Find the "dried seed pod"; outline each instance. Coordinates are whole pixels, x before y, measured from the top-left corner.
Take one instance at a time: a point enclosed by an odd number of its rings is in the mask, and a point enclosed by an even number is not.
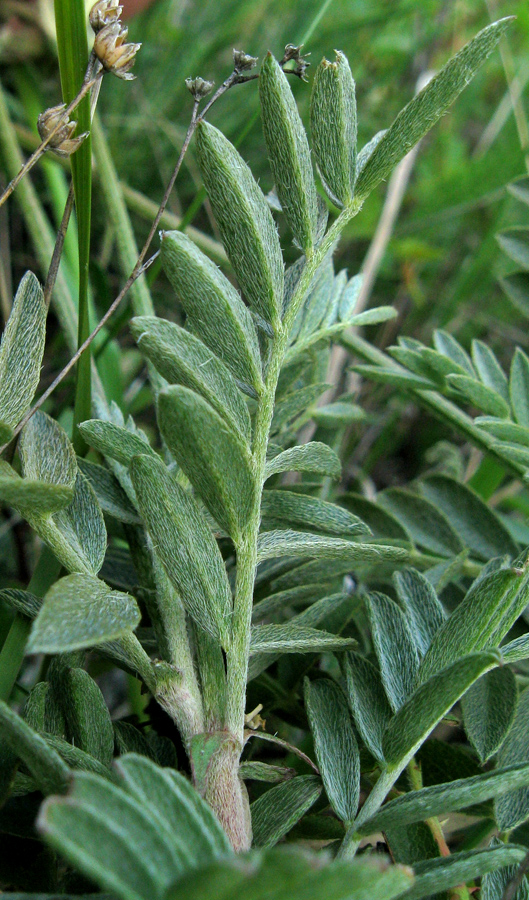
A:
[[[257,64],[258,58],[249,55],[242,51],[234,49],[233,51],[234,69],[238,74],[252,70]]]
[[[119,21],[123,7],[119,4],[119,0],[99,0],[91,8],[89,14],[89,20],[91,28],[96,34],[108,25]]]
[[[49,135],[57,128],[58,129],[49,142],[48,147],[60,156],[67,157],[75,152],[88,135],[88,132],[72,137],[78,124],[75,120],[71,121],[65,113],[66,105],[64,103],[46,110],[40,114],[37,120],[37,128],[42,141],[47,140]]]
[[[110,72],[125,80],[131,80],[135,77],[130,71],[134,64],[137,51],[142,45],[138,43],[126,43],[128,29],[122,26],[118,20],[105,26],[96,34],[93,48],[95,54],[105,69]]]
[[[214,86],[214,82],[206,80],[200,77],[193,78],[195,79],[187,78],[185,82],[186,87],[197,102],[201,100],[211,92]]]
[[[295,66],[290,71],[304,81],[308,81],[306,75],[306,71],[310,64],[307,58],[310,54],[302,54],[301,51],[304,45],[302,44],[298,46],[291,44],[287,44],[285,47],[284,55],[280,63],[281,67],[287,63],[293,61]]]

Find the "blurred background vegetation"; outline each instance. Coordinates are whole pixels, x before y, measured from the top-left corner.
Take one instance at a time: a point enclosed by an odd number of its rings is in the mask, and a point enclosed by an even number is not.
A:
[[[158,201],[174,164],[190,117],[191,101],[183,80],[198,74],[219,84],[230,71],[233,46],[260,57],[269,49],[280,57],[285,44],[304,42],[314,66],[336,48],[347,53],[357,85],[360,146],[392,120],[413,94],[418,77],[439,67],[493,17],[517,15],[502,56],[496,51],[453,107],[422,144],[368,304],[395,304],[400,318],[367,334],[378,346],[387,346],[400,332],[428,341],[434,328],[446,327],[467,346],[474,336],[487,340],[507,365],[515,342],[527,347],[529,336],[525,324],[496,283],[507,264],[493,236],[502,226],[523,222],[524,210],[505,189],[510,180],[527,172],[523,149],[527,127],[523,109],[529,89],[529,7],[526,0],[232,0],[156,0],[139,14],[123,0],[129,16],[129,39],[142,42],[132,85],[105,78],[98,108],[120,179],[124,186],[139,246],[154,215],[145,200]],[[21,145],[27,154],[34,140],[37,113],[60,99],[51,0],[32,3],[4,0],[0,8],[0,78]],[[405,400],[380,387],[365,384],[361,389],[370,429],[359,425],[347,441],[348,458],[381,486],[408,479],[437,458],[424,453],[448,434]],[[272,186],[260,124],[256,84],[232,90],[213,110],[211,118],[238,146],[267,192]],[[6,315],[12,288],[29,266],[44,278],[43,254],[38,255],[27,217],[16,194],[0,213],[1,311]],[[93,213],[91,279],[96,317],[106,309],[123,281],[108,204],[96,174]],[[116,344],[106,344],[107,383],[125,411],[141,412],[149,400],[141,364],[125,325],[131,309],[127,305],[118,314],[111,334],[126,351],[119,356]],[[384,203],[386,185],[381,185],[349,227],[336,255],[336,269],[347,268],[351,275],[360,270],[371,243]],[[168,207],[170,212],[214,238],[215,227],[203,195],[192,145]],[[58,222],[67,186],[65,167],[49,157],[30,175],[49,220]],[[52,327],[42,384],[48,383],[69,354],[60,328]],[[157,313],[170,316],[175,304],[169,285],[154,265],[149,275]],[[49,410],[59,415],[71,402],[73,384],[70,380],[57,392]],[[74,278],[76,246],[70,234],[63,270],[66,278]],[[293,86],[304,117],[308,121],[309,85],[297,81]],[[518,98],[518,120],[513,112],[512,93]]]

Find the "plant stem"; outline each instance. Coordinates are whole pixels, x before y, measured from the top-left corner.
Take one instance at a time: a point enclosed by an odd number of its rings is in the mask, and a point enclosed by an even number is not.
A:
[[[438,847],[441,856],[448,857],[450,853],[441,825],[437,817],[432,817],[425,820]],[[423,789],[423,782],[421,768],[414,757],[408,764],[407,769],[411,788],[414,792]]]
[[[257,545],[259,533],[261,497],[264,481],[268,437],[273,414],[276,387],[289,333],[281,325],[276,335],[264,388],[256,416],[253,443],[253,453],[256,493],[252,514],[244,535],[237,545],[237,573],[233,620],[233,642],[227,655],[227,680],[228,690],[226,726],[239,742],[242,750],[244,737],[246,690],[250,643],[254,583],[257,560]]]
[[[31,627],[31,620],[21,614],[16,614],[0,653],[0,700],[8,701],[20,670],[25,652],[25,647]],[[61,569],[61,565],[46,545],[43,545],[37,565],[28,586],[28,591],[38,596],[43,596],[56,579]]]
[[[288,346],[288,342],[293,323],[306,295],[313,277],[346,224],[359,210],[359,205],[354,203],[340,214],[319,244],[308,257],[297,286],[281,324],[277,326],[263,392],[260,399],[256,415],[252,448],[256,489],[254,508],[244,534],[236,544],[237,554],[237,572],[232,631],[233,641],[227,656],[227,678],[228,690],[226,726],[240,744],[242,750],[244,735],[244,721],[251,629],[251,622],[258,539],[259,535],[261,498],[265,477],[266,454],[278,380]]]
[[[389,769],[381,773],[381,774],[354,822],[351,825],[347,831],[337,855],[337,858],[346,859],[353,859],[362,839],[357,830],[363,823],[369,819],[377,812],[399,776],[400,771]]]

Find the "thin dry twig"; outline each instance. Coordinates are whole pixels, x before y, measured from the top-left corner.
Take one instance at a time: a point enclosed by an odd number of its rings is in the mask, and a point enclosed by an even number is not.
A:
[[[44,301],[47,309],[49,309],[52,294],[60,264],[62,254],[67,230],[73,207],[74,197],[73,181],[70,186],[54,249],[52,257],[48,271],[44,288]]]

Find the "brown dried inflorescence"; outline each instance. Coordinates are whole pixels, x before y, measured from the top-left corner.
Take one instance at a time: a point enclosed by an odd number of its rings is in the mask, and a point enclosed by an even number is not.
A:
[[[126,43],[128,31],[118,20],[105,26],[96,34],[93,48],[94,52],[106,71],[110,72],[125,80],[131,80],[135,77],[130,71],[134,64],[137,51],[142,45],[138,43]]]
[[[51,133],[55,132],[48,144],[48,148],[52,150],[59,156],[68,157],[76,151],[87,136],[87,132],[77,136],[73,137],[77,124],[76,120],[71,120],[65,113],[66,108],[65,103],[46,110],[39,115],[37,122],[38,131],[42,141],[46,141]]]
[[[98,0],[92,7],[89,14],[89,21],[93,31],[97,33],[110,24],[119,22],[123,8],[119,3],[119,0]]]

